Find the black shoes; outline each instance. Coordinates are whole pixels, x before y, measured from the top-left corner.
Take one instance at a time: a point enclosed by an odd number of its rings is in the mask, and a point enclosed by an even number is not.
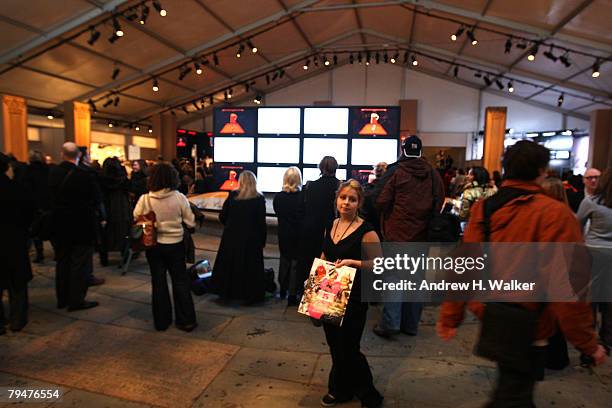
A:
[[[320,405],[323,407],[332,407],[342,403],[348,402],[352,400],[352,396],[348,397],[346,397],[338,398],[329,393],[328,393],[321,398]]]
[[[90,309],[98,306],[100,302],[94,301],[83,301],[80,305],[73,307],[68,307],[68,309],[67,309],[69,312],[74,311]]]
[[[105,283],[105,279],[103,278],[98,278],[94,276],[92,276],[88,285],[89,286],[96,286],[101,285]]]
[[[177,329],[187,332],[190,332],[194,330],[198,325],[197,323],[192,323],[194,324],[184,325],[176,325]]]
[[[383,328],[378,325],[375,325],[373,329],[374,334],[375,334],[380,337],[387,339],[389,339],[394,335],[399,333],[399,331],[394,331],[388,330]]]

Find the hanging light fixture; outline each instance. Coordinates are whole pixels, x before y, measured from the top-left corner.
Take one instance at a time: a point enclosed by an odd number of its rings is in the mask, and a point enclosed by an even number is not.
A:
[[[253,45],[253,43],[249,40],[246,41],[247,45],[251,50],[252,53],[256,53],[258,52],[258,48]]]
[[[153,0],[153,4],[154,8],[158,11],[161,17],[165,17],[167,14],[167,10],[164,9],[161,4],[158,0]]]
[[[199,63],[197,62],[198,61],[194,62],[195,73],[198,75],[200,75],[204,72],[203,71]]]
[[[508,92],[512,93],[514,92],[514,88],[512,80],[510,80],[507,85],[508,91]]]
[[[551,43],[550,48],[548,51],[543,52],[543,55],[550,60],[554,62],[558,61],[558,57],[553,54],[553,46]]]
[[[240,44],[236,53],[236,57],[239,58],[241,58],[242,54],[243,53],[245,48],[243,44]]]
[[[419,63],[417,59],[416,55],[413,54],[411,57],[411,62],[413,66],[418,66]]]
[[[120,68],[116,67],[115,67],[112,73],[111,77],[114,81],[117,78],[120,72]]]
[[[117,37],[121,37],[124,36],[124,33],[121,26],[120,26],[119,22],[116,17],[117,16],[113,16],[112,22],[114,31],[114,33]]]
[[[537,44],[536,42],[530,50],[527,59],[530,61],[534,61],[538,52],[539,46],[538,42]]]
[[[254,99],[253,102],[259,105],[260,103],[261,105],[262,100],[262,96],[258,94]]]
[[[505,43],[505,46],[504,53],[507,54],[511,52],[512,44],[513,46],[511,37],[508,37]]]
[[[474,33],[474,29],[472,28],[471,30],[467,31],[467,35],[470,41],[472,46],[473,46],[477,45],[478,41],[476,38]]]
[[[558,98],[557,101],[557,106],[560,107],[561,107],[564,101],[564,93],[561,93]]]
[[[559,59],[563,65],[567,68],[568,68],[571,66],[571,62],[569,57],[569,53],[567,50],[563,55],[559,57]]]
[[[94,44],[99,38],[101,34],[94,26],[90,26],[90,37],[87,42],[91,46],[95,45]]]
[[[452,35],[450,37],[452,41],[456,41],[463,33],[465,29],[463,25],[459,27],[455,33],[451,34]]]
[[[89,100],[88,98],[88,103],[90,107],[93,112],[97,112],[97,108],[95,104],[91,98]]]
[[[159,86],[157,78],[154,78],[153,81],[152,89],[154,92],[158,92],[159,90]]]
[[[145,25],[149,14],[149,7],[145,4],[143,4],[141,10],[140,19],[139,17],[139,22],[141,25]]]
[[[591,74],[593,78],[598,78],[600,75],[600,61],[598,58],[593,65],[592,72],[592,74]]]
[[[303,68],[304,70],[308,70],[310,62],[309,58],[308,60],[307,58],[306,61],[304,63]]]

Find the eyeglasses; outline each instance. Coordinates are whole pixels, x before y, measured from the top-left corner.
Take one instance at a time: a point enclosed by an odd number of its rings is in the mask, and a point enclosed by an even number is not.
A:
[[[589,177],[584,177],[584,179],[589,180],[596,180],[600,178],[600,176],[587,176]]]

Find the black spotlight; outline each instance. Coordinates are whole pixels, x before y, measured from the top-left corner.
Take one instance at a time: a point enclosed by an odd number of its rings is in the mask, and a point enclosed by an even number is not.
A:
[[[492,83],[492,82],[488,75],[483,78],[485,83],[487,87],[491,85]]]
[[[504,88],[504,86],[502,82],[498,79],[496,79],[495,82],[497,86],[500,90],[503,90]]]
[[[113,71],[111,76],[114,81],[118,76],[120,72],[120,68],[116,67]]]
[[[113,104],[116,108],[117,107],[120,101],[120,97],[118,96],[116,96],[113,102]]]
[[[103,105],[104,108],[109,107],[112,103],[113,105],[113,100],[109,98],[110,99],[107,99]]]
[[[91,26],[90,29],[90,37],[87,42],[88,42],[89,45],[93,46],[93,45],[99,38],[101,34],[94,26]]]
[[[453,70],[453,75],[456,79],[458,77],[459,69],[458,65],[457,67],[456,65]]]
[[[557,106],[560,107],[561,107],[564,101],[564,93],[561,93],[558,98],[557,101]]]
[[[88,103],[90,107],[93,112],[97,112],[97,108],[95,104],[91,98],[88,101]]]
[[[563,55],[559,57],[559,59],[563,65],[567,68],[568,68],[572,65],[569,57],[569,53],[566,51]]]
[[[145,4],[144,3],[141,9],[141,14],[139,19],[139,23],[142,25],[146,24],[146,20],[147,20],[149,13],[149,7]]]
[[[547,58],[554,62],[558,61],[558,57],[553,54],[553,47],[552,43],[549,50],[544,52],[543,55]]]
[[[512,41],[510,37],[509,36],[505,43],[505,48],[504,53],[507,54],[511,52],[512,44],[513,46]]]

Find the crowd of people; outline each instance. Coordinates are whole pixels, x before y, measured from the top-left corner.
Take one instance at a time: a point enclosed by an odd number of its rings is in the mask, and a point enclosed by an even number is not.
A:
[[[369,303],[361,300],[362,246],[387,242],[427,243],[429,225],[435,214],[448,213],[464,224],[463,242],[584,242],[593,253],[595,277],[603,276],[612,264],[612,172],[589,168],[582,177],[564,174],[561,180],[548,172],[549,150],[535,143],[523,140],[508,148],[503,156],[503,177],[484,168],[454,169],[450,158],[441,154],[432,165],[422,155],[422,140],[413,135],[402,142],[402,152],[395,164],[377,163],[365,188],[356,180],[341,181],[335,176],[339,165],[334,157],[326,156],[319,162],[320,177],[303,185],[300,169],[291,166],[284,174],[282,190],[274,196],[273,205],[277,217],[280,256],[279,295],[290,306],[298,306],[314,257],[357,269],[342,326],[322,323],[332,360],[327,393],[321,400],[321,406],[332,406],[358,397],[365,407],[380,407],[384,398],[375,387],[369,364],[360,349]],[[3,272],[0,276],[0,301],[4,288],[9,292],[9,329],[19,331],[27,322],[27,283],[32,277],[28,246],[35,245],[35,263],[44,261],[42,240],[50,239],[55,253],[57,307],[79,310],[97,306],[97,302],[86,300],[88,286],[104,282],[93,276],[93,253],[97,247],[102,265],[108,264],[108,252],[126,249],[133,220],[154,213],[157,245],[145,249],[151,274],[154,327],[164,331],[174,322],[177,328],[188,332],[198,326],[185,259],[187,237],[196,225],[196,214],[185,195],[215,189],[209,165],[194,167],[189,161],[148,165],[144,160],[133,161],[130,177],[118,159],[109,157],[98,170],[91,165],[86,151],[69,142],[63,145],[61,164],[46,166],[42,153],[33,152],[27,165],[2,154],[0,158],[0,216],[6,229],[1,246]],[[489,407],[533,407],[534,385],[542,379],[543,367],[561,368],[569,364],[566,339],[594,364],[602,364],[606,357],[605,346],[612,346],[612,306],[606,302],[553,302],[545,304],[519,303],[511,305],[530,314],[537,323],[526,347],[517,352],[510,342],[496,346],[500,354],[514,354],[523,365],[496,358],[499,376]],[[223,301],[239,301],[249,305],[263,301],[267,288],[263,253],[267,237],[265,197],[258,191],[256,175],[245,169],[238,178],[239,188],[229,194],[218,217],[224,227],[209,289]],[[373,332],[386,340],[402,334],[417,336],[424,304],[417,302],[386,301]],[[448,340],[455,336],[468,308],[486,323],[488,313],[508,313],[494,304],[448,302],[442,303],[436,329],[440,337]],[[4,311],[0,308],[0,335],[5,331]],[[171,302],[166,274],[170,273],[173,302]]]

